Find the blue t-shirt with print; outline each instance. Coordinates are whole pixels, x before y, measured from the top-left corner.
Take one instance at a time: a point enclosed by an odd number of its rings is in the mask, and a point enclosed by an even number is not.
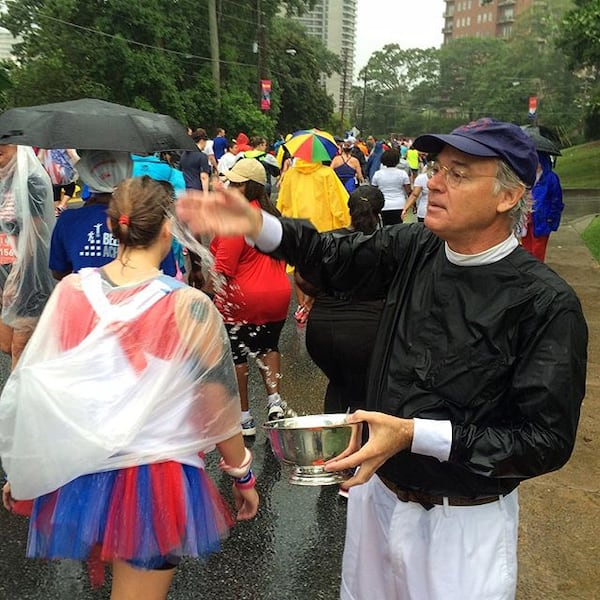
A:
[[[104,204],[84,204],[81,208],[68,210],[62,213],[57,221],[52,234],[50,249],[49,266],[51,270],[60,273],[76,272],[85,267],[100,267],[115,259],[117,255],[118,242],[111,234],[106,223],[107,216],[106,211],[108,207]],[[176,272],[175,260],[172,249],[159,267],[166,275],[175,276]]]

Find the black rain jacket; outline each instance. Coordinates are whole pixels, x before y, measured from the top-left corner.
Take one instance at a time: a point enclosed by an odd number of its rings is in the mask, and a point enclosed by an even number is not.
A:
[[[509,493],[523,480],[560,468],[568,459],[574,446],[581,403],[585,393],[587,353],[587,326],[576,293],[552,270],[519,247],[497,263],[480,266],[458,266],[448,262],[443,242],[421,224],[390,226],[369,235],[329,233],[319,234],[308,221],[283,219],[283,240],[274,254],[296,266],[302,276],[324,289],[358,298],[376,298],[386,291],[386,300],[371,361],[366,408],[402,417],[448,420],[452,423],[452,445],[449,460],[442,462],[433,457],[403,451],[390,458],[377,472],[406,489],[448,496],[477,497]]]

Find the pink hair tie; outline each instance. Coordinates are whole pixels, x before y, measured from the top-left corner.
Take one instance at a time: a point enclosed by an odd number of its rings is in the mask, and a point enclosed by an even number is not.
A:
[[[125,225],[129,226],[130,222],[130,220],[128,216],[126,215],[121,215],[118,220],[118,223],[121,225]]]

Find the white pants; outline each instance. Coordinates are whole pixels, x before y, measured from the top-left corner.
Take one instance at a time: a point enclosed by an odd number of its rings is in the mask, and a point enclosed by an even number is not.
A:
[[[352,488],[349,494],[346,537],[343,560],[341,592],[341,600],[510,600],[515,597],[517,573],[518,502],[517,490],[495,502],[477,506],[434,506],[429,512],[418,503],[401,501],[375,475],[369,482]]]

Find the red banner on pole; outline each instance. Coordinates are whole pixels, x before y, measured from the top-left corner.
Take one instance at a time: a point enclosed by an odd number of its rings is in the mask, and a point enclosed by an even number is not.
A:
[[[533,96],[534,97],[529,97],[529,118],[535,118],[537,110],[537,97]]]
[[[271,94],[271,80],[261,80],[260,85],[261,92],[260,105],[260,109],[264,111],[270,110],[271,104],[270,96]]]

